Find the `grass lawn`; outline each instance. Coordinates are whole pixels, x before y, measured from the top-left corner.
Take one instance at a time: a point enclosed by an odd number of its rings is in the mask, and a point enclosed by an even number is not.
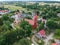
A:
[[[4,5],[4,8],[8,8],[8,9],[13,11],[18,10],[22,10],[26,12],[31,12],[32,10],[27,11],[27,8],[23,8],[19,6],[11,5]]]

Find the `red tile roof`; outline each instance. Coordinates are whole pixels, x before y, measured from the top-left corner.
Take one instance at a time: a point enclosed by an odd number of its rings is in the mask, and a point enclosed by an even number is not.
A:
[[[34,15],[33,18],[33,19],[36,23],[37,19],[37,15]]]
[[[59,45],[56,43],[52,43],[52,45]]]
[[[4,12],[2,13],[7,12],[8,12],[8,10],[0,10],[0,12]]]
[[[34,21],[32,20],[28,20],[29,24],[34,25]]]
[[[45,31],[44,30],[40,30],[39,33],[41,35],[45,35]]]
[[[33,25],[32,26],[32,28],[36,28],[37,26],[37,16],[36,14],[33,18],[33,20],[25,19],[25,20],[29,22],[29,24]]]

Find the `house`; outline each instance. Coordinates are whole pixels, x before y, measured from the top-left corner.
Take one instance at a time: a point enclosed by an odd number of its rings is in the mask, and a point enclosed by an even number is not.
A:
[[[9,12],[9,10],[0,10],[0,14],[3,15],[1,14],[5,14]]]
[[[38,32],[39,33],[41,37],[45,37],[45,31],[43,29]]]
[[[60,40],[56,39],[55,38],[55,42],[59,45],[60,45]]]
[[[37,38],[39,39],[43,37],[46,37],[45,32],[43,29],[39,31],[36,35]]]

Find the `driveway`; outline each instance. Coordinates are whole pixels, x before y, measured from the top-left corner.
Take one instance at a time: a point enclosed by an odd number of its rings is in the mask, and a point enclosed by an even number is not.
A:
[[[47,38],[43,40],[45,43],[44,45],[48,45],[50,43],[48,42],[50,39],[54,39],[53,38],[54,33],[52,33],[48,36],[47,37]]]

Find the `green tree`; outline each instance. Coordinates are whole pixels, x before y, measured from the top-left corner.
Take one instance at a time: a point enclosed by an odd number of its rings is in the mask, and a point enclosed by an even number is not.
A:
[[[39,30],[43,29],[44,27],[44,23],[40,23],[42,24],[39,24]]]
[[[24,36],[30,36],[31,35],[32,27],[29,23],[23,20],[22,22],[21,20],[20,26],[25,32],[26,35]]]
[[[21,39],[20,41],[20,45],[31,45],[31,42],[27,39]],[[28,42],[27,43],[27,41],[28,41]]]
[[[55,29],[57,27],[57,23],[55,22],[53,21],[55,20],[49,20],[49,22],[48,20],[46,24],[49,29]]]
[[[0,26],[4,25],[3,24],[3,21],[0,17]]]
[[[2,17],[3,22],[4,21],[9,20],[9,18],[7,14],[4,14]]]
[[[10,21],[3,21],[3,26],[2,24],[1,30],[6,31],[7,30],[11,30],[12,28],[10,24],[11,24]]]
[[[32,26],[26,21],[22,20],[20,24],[20,27],[26,30],[32,30]]]
[[[54,35],[55,38],[60,39],[60,29],[56,29]]]

